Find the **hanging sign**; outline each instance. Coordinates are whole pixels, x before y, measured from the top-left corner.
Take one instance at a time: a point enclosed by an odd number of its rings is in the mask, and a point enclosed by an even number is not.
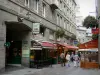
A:
[[[40,23],[33,23],[33,33],[38,34],[40,31]]]

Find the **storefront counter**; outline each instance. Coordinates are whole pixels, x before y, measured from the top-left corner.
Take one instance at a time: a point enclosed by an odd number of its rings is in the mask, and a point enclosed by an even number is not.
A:
[[[80,66],[82,68],[90,68],[88,69],[93,68],[99,68],[99,64],[96,62],[85,62],[81,61]]]

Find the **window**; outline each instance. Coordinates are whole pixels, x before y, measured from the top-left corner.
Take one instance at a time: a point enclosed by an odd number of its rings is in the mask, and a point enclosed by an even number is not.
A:
[[[70,33],[72,31],[72,27],[70,23],[70,31],[69,29]]]
[[[69,22],[67,20],[67,30],[69,30]]]
[[[84,43],[84,38],[83,41]]]
[[[62,17],[60,17],[60,27],[62,23]]]
[[[71,12],[70,10],[70,14],[71,16]]]
[[[46,6],[43,2],[43,9],[42,14],[45,18],[46,14]]]
[[[29,7],[29,0],[25,0],[24,3],[25,1],[25,6],[28,7]]]
[[[59,25],[59,15],[57,13],[57,25]]]
[[[39,0],[34,0],[34,8],[38,14],[38,10]]]
[[[62,8],[62,1],[60,1],[60,8]]]
[[[66,29],[66,21],[64,19],[64,29]]]
[[[66,11],[66,6],[64,4],[64,14]]]

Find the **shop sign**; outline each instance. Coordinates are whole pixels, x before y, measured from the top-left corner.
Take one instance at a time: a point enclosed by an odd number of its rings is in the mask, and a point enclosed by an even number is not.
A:
[[[50,34],[49,39],[53,40],[53,35],[51,35]]]
[[[31,48],[29,49],[31,50],[42,50],[42,47],[33,47]]]
[[[35,41],[33,41],[31,42],[31,46],[30,50],[42,50],[42,48],[41,44]]]
[[[40,31],[40,23],[33,23],[33,33],[38,34]]]
[[[22,41],[22,50],[29,50],[28,43],[28,41]]]
[[[29,57],[31,55],[29,53],[31,52],[28,50],[22,50],[22,57]]]
[[[30,55],[30,51],[28,45],[28,41],[22,41],[22,57],[29,57]]]

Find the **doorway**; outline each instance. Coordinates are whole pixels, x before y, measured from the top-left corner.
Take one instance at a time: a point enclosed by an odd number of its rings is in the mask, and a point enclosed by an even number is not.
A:
[[[22,56],[22,44],[23,42],[21,41],[26,40],[30,39],[26,37],[28,36],[30,35],[28,35],[30,31],[31,33],[31,28],[24,24],[25,23],[19,22],[12,22],[14,21],[8,22],[7,21],[5,22],[6,26],[6,43],[9,42],[10,44],[10,46],[8,47],[6,47],[6,59],[5,57],[6,61],[6,65],[8,65],[8,64],[16,66],[16,65],[20,66],[19,65],[21,66]]]
[[[7,29],[6,36],[6,42],[9,42],[10,44],[10,46],[8,47],[6,47],[6,64],[21,64],[22,48],[21,50],[22,46],[22,41],[21,40],[17,40],[18,36],[19,35],[15,33],[17,33],[17,31],[14,31]],[[14,35],[14,34],[16,34],[16,39]]]

